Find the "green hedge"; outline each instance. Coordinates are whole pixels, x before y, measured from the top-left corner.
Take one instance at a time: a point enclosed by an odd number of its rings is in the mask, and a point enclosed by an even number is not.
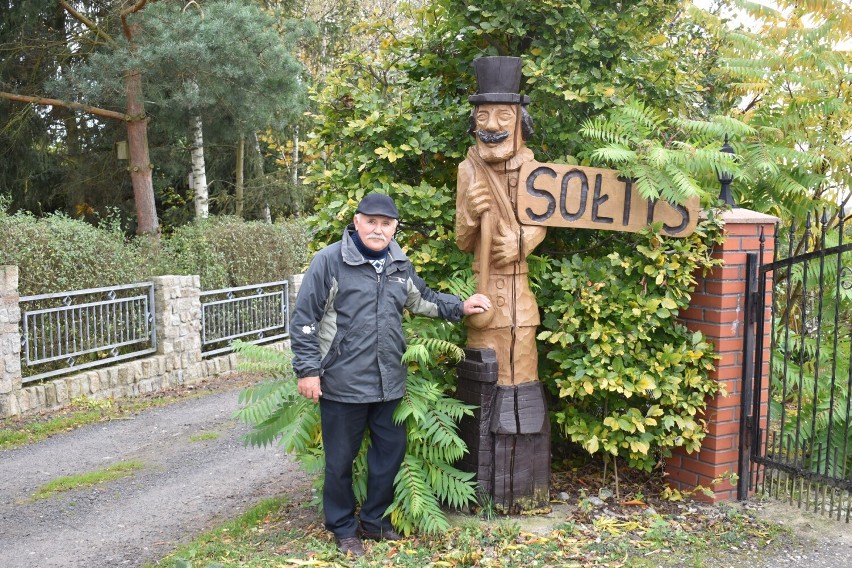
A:
[[[200,274],[202,288],[206,290],[286,279],[290,275],[301,271],[307,262],[309,234],[301,219],[271,224],[243,221],[234,217],[216,218],[180,227],[169,237],[158,241],[145,237],[127,238],[116,219],[107,218],[97,226],[58,213],[39,218],[27,213],[9,214],[0,206],[0,264],[19,266],[19,291],[21,295],[33,295],[139,282],[164,274]]]

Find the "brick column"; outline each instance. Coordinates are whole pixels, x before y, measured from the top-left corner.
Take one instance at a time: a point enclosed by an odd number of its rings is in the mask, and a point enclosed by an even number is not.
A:
[[[18,266],[0,266],[0,419],[20,414],[20,409],[18,403],[18,395],[22,387],[21,360],[21,341],[19,329],[21,314],[19,304],[18,279]]]
[[[172,385],[181,384],[189,379],[200,378],[202,357],[201,348],[201,323],[200,278],[197,274],[191,276],[162,276],[154,278],[156,312],[157,354],[165,356],[166,370]]]
[[[776,217],[739,208],[720,214],[725,223],[725,242],[714,250],[713,257],[724,261],[723,265],[715,268],[707,276],[697,275],[697,283],[689,308],[679,318],[691,331],[701,331],[712,344],[719,358],[710,377],[724,385],[728,396],[716,396],[709,401],[703,417],[707,422],[707,434],[698,453],[689,454],[676,447],[667,461],[666,471],[669,484],[676,489],[690,490],[700,485],[713,491],[712,502],[736,498],[736,482],[726,481],[714,485],[712,481],[734,473],[746,477],[749,472],[738,472],[738,458],[743,370],[743,356],[745,323],[746,257],[749,252],[759,253],[761,230],[765,238],[763,262],[769,264],[773,259]],[[769,346],[770,325],[766,325],[765,346]],[[771,283],[767,282],[767,297],[771,297]],[[767,383],[765,379],[762,383],[765,391]],[[699,492],[696,497],[705,498]],[[765,403],[765,393],[761,398]]]

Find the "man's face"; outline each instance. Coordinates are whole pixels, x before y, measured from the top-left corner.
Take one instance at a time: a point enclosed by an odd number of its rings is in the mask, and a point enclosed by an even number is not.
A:
[[[487,162],[505,161],[512,157],[515,151],[515,141],[518,105],[502,104],[480,104],[475,111],[475,130],[478,151],[482,159]]]
[[[362,242],[370,249],[377,252],[385,249],[388,245],[395,232],[398,222],[397,220],[389,217],[368,215],[356,213],[353,219],[356,231]]]

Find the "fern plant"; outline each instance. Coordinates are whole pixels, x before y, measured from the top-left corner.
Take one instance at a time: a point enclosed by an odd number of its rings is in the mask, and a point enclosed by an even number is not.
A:
[[[474,474],[456,469],[453,465],[468,450],[458,434],[458,421],[474,409],[447,395],[447,385],[451,384],[450,371],[438,362],[462,360],[463,352],[455,343],[438,335],[450,336],[454,329],[443,322],[415,318],[404,323],[409,345],[402,359],[409,367],[407,390],[394,416],[395,420],[407,423],[407,453],[395,481],[395,500],[387,512],[395,528],[406,535],[418,531],[435,535],[450,528],[441,506],[462,508],[475,502]],[[305,469],[315,476],[317,486],[323,486],[323,460],[319,406],[297,394],[297,383],[290,364],[290,352],[237,342],[234,349],[240,356],[240,368],[269,374],[273,379],[246,389],[240,395],[237,417],[253,428],[245,437],[247,443],[260,446],[276,443],[295,456]],[[366,498],[366,452],[370,442],[367,434],[353,466],[353,490],[359,504]]]
[[[719,168],[734,172],[742,178],[743,173],[732,156],[719,151],[720,141],[727,136],[744,136],[754,134],[755,128],[733,118],[717,117],[710,121],[700,121],[671,116],[645,105],[642,101],[632,98],[611,110],[608,115],[586,120],[579,132],[597,144],[595,149],[580,157],[596,165],[606,165],[619,169],[624,176],[634,180],[634,186],[645,199],[661,199],[679,204],[694,196],[707,197],[703,188],[717,186],[709,176]]]

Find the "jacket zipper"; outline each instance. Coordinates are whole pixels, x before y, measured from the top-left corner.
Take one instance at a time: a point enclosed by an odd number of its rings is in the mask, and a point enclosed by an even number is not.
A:
[[[376,325],[377,355],[377,365],[379,369],[379,373],[380,389],[381,393],[380,400],[382,403],[385,399],[384,394],[384,384],[382,376],[381,364],[380,363],[381,351],[379,343],[380,339],[379,320],[379,314],[380,300],[383,289],[383,283],[382,276],[388,268],[386,265],[381,273],[377,273],[377,286],[376,309],[376,315],[375,319]]]

